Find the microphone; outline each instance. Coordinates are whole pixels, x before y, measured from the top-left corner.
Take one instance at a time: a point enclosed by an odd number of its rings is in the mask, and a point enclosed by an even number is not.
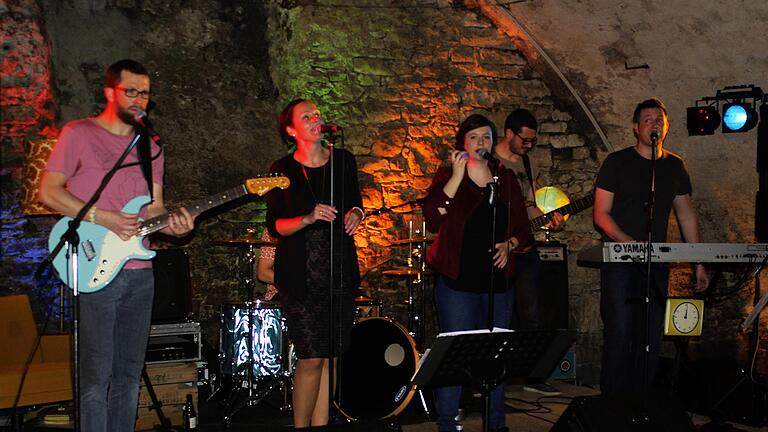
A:
[[[322,124],[320,128],[320,132],[323,133],[335,133],[342,129],[342,127],[334,124]]]
[[[658,141],[661,135],[661,131],[658,129],[653,129],[650,133],[650,137],[653,142]]]
[[[501,162],[489,152],[486,150],[481,148],[476,151],[477,154],[482,158],[496,165],[497,165]]]
[[[156,144],[160,145],[160,138],[159,134],[155,131],[151,122],[148,118],[146,111],[139,108],[137,108],[134,118],[139,126],[146,130],[150,137]]]

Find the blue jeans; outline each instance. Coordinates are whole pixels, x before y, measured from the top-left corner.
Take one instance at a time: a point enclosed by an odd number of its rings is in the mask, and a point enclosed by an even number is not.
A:
[[[488,294],[481,294],[469,292],[458,291],[446,286],[442,276],[438,276],[435,289],[435,295],[439,324],[441,332],[482,329],[487,328],[488,313]],[[454,431],[458,423],[455,419],[458,413],[462,389],[460,385],[449,387],[437,387],[436,392],[436,405],[438,416],[437,424],[440,431]],[[503,293],[494,294],[494,327],[509,328],[510,314],[514,300],[514,289]],[[494,430],[505,426],[504,385],[499,385],[490,393],[490,410],[489,429]]]
[[[601,269],[601,301],[600,308],[604,329],[603,353],[600,384],[602,394],[610,396],[641,392],[643,383],[644,337],[644,300],[646,289],[646,268],[644,264],[611,263],[603,265]],[[657,369],[667,290],[669,269],[665,266],[657,266],[652,272],[654,282],[651,293],[649,324],[648,386],[652,385]]]
[[[149,333],[154,292],[154,282],[152,269],[122,270],[114,280],[101,290],[91,293],[83,293],[79,296],[80,312],[80,409],[81,431],[86,432],[132,432],[136,421],[139,387]]]

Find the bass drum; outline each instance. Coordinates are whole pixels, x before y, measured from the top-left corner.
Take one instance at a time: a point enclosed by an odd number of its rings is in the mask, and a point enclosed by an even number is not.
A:
[[[352,420],[375,420],[397,415],[406,407],[413,396],[416,387],[410,383],[416,370],[419,358],[414,341],[403,326],[387,318],[373,317],[360,320],[352,326],[350,350],[342,354],[338,368],[339,387],[337,389],[336,404],[343,415]]]

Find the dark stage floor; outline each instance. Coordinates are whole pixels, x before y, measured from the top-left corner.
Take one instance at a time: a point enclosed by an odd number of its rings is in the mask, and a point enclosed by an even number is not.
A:
[[[201,391],[198,407],[200,424],[197,430],[204,432],[232,431],[285,432],[293,430],[290,411],[283,409],[283,393],[277,388],[254,406],[244,406],[232,415],[228,429],[223,419],[227,393],[219,392],[212,396]],[[545,432],[550,430],[575,398],[593,396],[599,393],[594,389],[561,381],[553,381],[553,385],[562,391],[562,395],[555,397],[543,397],[534,393],[523,391],[521,385],[510,385],[506,387],[507,401],[507,424],[511,432]],[[349,422],[346,418],[338,419],[330,429],[334,431],[367,432],[433,432],[437,430],[435,423],[428,418],[420,406],[418,394],[414,394],[410,404],[404,406],[399,414],[386,420]],[[768,432],[768,427],[757,428],[736,424],[712,425],[707,417],[689,415],[695,426],[694,430],[702,432]],[[462,421],[465,432],[482,432],[481,401],[470,394],[466,394],[461,405],[466,409],[466,418]],[[53,432],[71,430],[71,426],[45,426],[30,413],[24,431]],[[424,392],[429,408],[432,409],[431,393]],[[182,430],[176,424],[174,430]],[[593,432],[593,428],[584,431]],[[574,431],[581,429],[568,429]]]

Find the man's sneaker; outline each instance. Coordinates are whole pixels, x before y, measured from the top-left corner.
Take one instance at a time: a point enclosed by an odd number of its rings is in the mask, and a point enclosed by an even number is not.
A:
[[[538,393],[547,396],[558,396],[562,394],[562,392],[556,388],[546,383],[527,383],[523,386],[523,390],[530,392]]]

